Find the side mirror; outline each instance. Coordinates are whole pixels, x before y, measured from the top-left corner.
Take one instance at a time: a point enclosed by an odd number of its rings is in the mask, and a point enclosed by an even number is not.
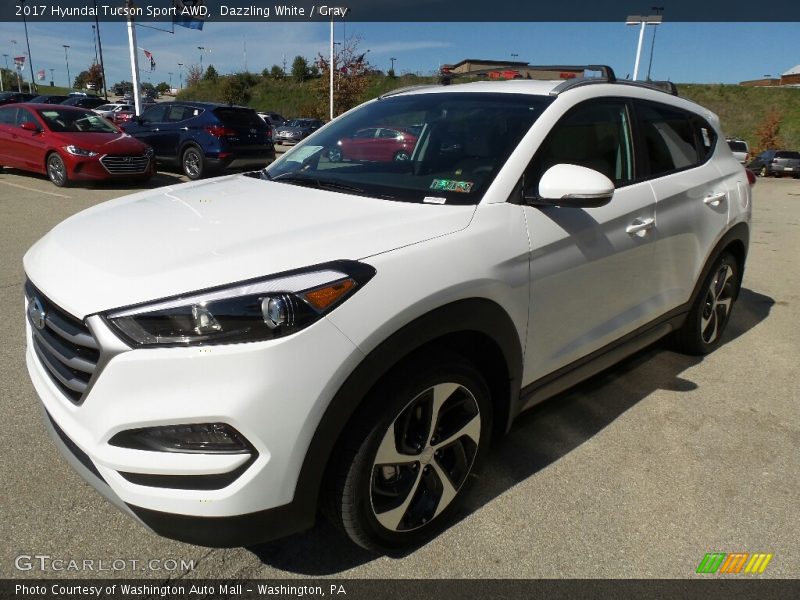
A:
[[[526,196],[524,199],[527,204],[537,206],[552,206],[582,208],[595,208],[604,206],[609,203],[613,196],[615,188],[613,182],[600,172],[581,166],[569,164],[558,164],[551,167],[544,173],[539,182],[539,196]]]
[[[42,130],[34,123],[29,121],[21,123],[20,127],[25,130],[30,132],[37,133]]]

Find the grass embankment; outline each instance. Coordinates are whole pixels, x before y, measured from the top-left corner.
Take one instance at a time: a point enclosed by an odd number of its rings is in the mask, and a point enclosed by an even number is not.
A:
[[[777,109],[781,116],[780,138],[786,148],[800,149],[800,88],[762,88],[724,85],[678,84],[680,95],[704,106],[719,115],[725,135],[745,139],[753,150],[757,149],[760,143],[756,132],[772,108]],[[251,98],[248,104],[258,110],[278,111],[288,118],[309,115],[312,107],[319,103],[318,91],[320,82],[312,80],[301,83],[290,80],[259,79],[258,83],[250,88]],[[428,77],[405,76],[394,78],[376,76],[371,77],[363,96],[364,101],[400,87],[436,83],[436,78]],[[198,84],[181,92],[177,98],[223,102],[222,77],[214,81],[202,81]]]

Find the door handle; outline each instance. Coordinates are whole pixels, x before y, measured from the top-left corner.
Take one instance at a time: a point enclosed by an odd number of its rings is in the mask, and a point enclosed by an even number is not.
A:
[[[180,129],[182,131],[187,131],[190,129],[186,126],[185,126]]]
[[[150,131],[154,132],[159,132],[160,130],[159,128],[155,128]]]
[[[720,202],[727,199],[727,194],[724,192],[717,192],[709,195],[704,198],[703,202],[707,205],[714,206],[714,207],[719,206]]]
[[[636,218],[626,229],[626,233],[643,237],[649,229],[653,228],[655,222],[653,218]]]

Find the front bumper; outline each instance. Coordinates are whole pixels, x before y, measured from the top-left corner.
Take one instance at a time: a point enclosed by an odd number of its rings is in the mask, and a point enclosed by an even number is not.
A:
[[[70,156],[66,161],[68,179],[76,181],[99,181],[103,180],[126,181],[131,181],[151,178],[156,173],[155,164],[155,160],[151,158],[147,167],[143,172],[135,173],[111,173],[100,163],[100,157],[80,157]]]
[[[113,355],[92,380],[80,404],[70,401],[55,385],[31,347],[31,325],[27,323],[28,349],[26,355],[29,374],[43,405],[48,429],[60,450],[78,473],[107,499],[160,534],[191,543],[213,546],[243,545],[283,536],[312,525],[316,508],[296,485],[309,443],[328,404],[348,373],[363,358],[354,345],[325,318],[297,334],[268,342],[206,347],[129,350]],[[108,441],[120,431],[144,427],[224,421],[241,433],[258,453],[253,461],[249,455],[190,454],[136,450],[109,445]],[[219,489],[180,489],[136,484],[121,474],[135,473],[175,478],[221,475],[245,468],[232,482]],[[98,316],[85,320],[100,341],[111,332]]]

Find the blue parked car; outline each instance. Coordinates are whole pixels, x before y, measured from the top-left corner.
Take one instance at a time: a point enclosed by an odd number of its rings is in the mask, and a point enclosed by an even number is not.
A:
[[[170,167],[179,167],[188,178],[196,180],[211,172],[228,168],[260,168],[266,166],[275,156],[271,128],[251,108],[203,102],[178,102],[160,103],[151,107],[140,116],[122,125],[123,130],[154,148],[157,163]]]

